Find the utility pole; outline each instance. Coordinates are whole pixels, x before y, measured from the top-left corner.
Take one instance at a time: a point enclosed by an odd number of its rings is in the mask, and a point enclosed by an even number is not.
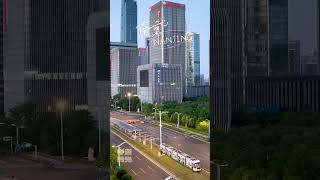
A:
[[[159,111],[160,125],[160,145],[162,145],[162,124],[161,111]]]
[[[208,139],[210,139],[210,120],[208,120]]]
[[[180,126],[180,113],[176,113],[178,114],[178,117],[177,128],[181,127]]]
[[[221,172],[221,167],[225,167],[229,166],[227,163],[225,164],[214,163],[216,162],[213,163],[217,166],[217,180],[221,180],[221,173],[220,170]]]
[[[16,144],[18,147],[19,143],[19,128],[16,124]]]
[[[98,110],[98,115],[99,113],[98,118],[99,118],[98,123],[98,135],[99,137],[98,136],[99,144],[99,154],[101,157],[101,117],[99,116],[101,113],[99,109]]]
[[[131,94],[130,93],[128,94],[129,98],[129,113],[130,111],[131,107],[130,109],[131,103],[130,102]]]
[[[63,114],[62,116],[62,111],[60,111],[60,119],[61,125],[60,123],[61,127],[61,158],[63,162],[64,160],[64,144],[63,129],[63,116],[62,118]]]

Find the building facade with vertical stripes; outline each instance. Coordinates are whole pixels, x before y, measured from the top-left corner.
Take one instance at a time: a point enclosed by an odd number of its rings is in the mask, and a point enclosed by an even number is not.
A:
[[[6,111],[15,106],[27,102],[37,103],[40,111],[55,110],[57,102],[62,101],[66,101],[68,109],[72,110],[82,107],[89,109],[88,105],[90,93],[101,94],[106,95],[107,87],[108,82],[110,82],[110,72],[108,72],[108,48],[107,44],[109,41],[108,19],[107,10],[109,6],[107,1],[95,0],[50,0],[46,1],[38,0],[10,0],[8,3],[8,31],[4,35],[6,39],[5,74],[5,109]],[[89,82],[97,88],[93,91],[89,88]],[[94,102],[97,104],[91,103],[92,106],[98,106],[99,102]]]
[[[246,111],[249,112],[271,112],[269,113],[288,111],[294,112],[309,111],[320,111],[320,76],[283,76],[281,77],[247,77],[246,89],[247,93],[251,95],[246,97]]]
[[[158,63],[165,63],[175,65],[181,65],[182,71],[182,77],[185,77],[185,48],[186,44],[184,39],[186,38],[186,7],[184,4],[176,3],[168,1],[159,1],[159,2],[150,7],[150,16],[149,14],[150,21],[149,23],[150,27],[157,27],[155,28],[150,28],[150,40],[149,45],[150,50],[149,61],[151,64]],[[187,80],[183,79],[183,93],[186,94],[186,81]]]
[[[114,96],[118,94],[120,94],[124,96],[130,93],[134,95],[137,93],[137,68],[139,64],[139,51],[137,47],[120,47],[116,48],[113,48],[111,51],[111,86],[111,95]]]
[[[319,62],[320,65],[320,0],[318,0],[317,4],[318,2],[318,8],[317,12],[318,16],[317,15],[318,19],[318,52],[319,56],[318,54]],[[320,75],[320,66],[318,66],[319,70],[318,68],[318,72]]]
[[[6,30],[7,26],[7,20],[6,22],[7,15],[6,17],[7,11],[6,12],[7,5],[6,7],[7,1],[8,0],[3,0],[1,1],[0,2],[0,9],[2,13],[0,15],[0,53],[0,114],[1,116],[4,112],[4,74],[3,67],[4,51],[3,41],[4,41],[3,35]]]
[[[252,96],[246,89],[246,77],[255,76],[286,76],[288,72],[288,1],[284,0],[263,0],[259,1],[251,0],[218,0],[212,2],[211,49],[211,75],[212,119],[214,127],[228,131],[231,125],[232,114],[245,111],[246,96]]]
[[[238,0],[219,0],[211,2],[211,24],[210,53],[211,89],[210,95],[211,99],[211,119],[213,127],[219,129],[227,130],[230,128],[233,111],[241,110],[243,106],[243,74],[243,44],[242,7],[242,1]]]

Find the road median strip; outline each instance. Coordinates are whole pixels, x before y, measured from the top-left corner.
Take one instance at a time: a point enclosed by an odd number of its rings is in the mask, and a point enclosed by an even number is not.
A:
[[[209,175],[204,172],[194,172],[190,169],[182,165],[169,157],[164,155],[159,157],[158,152],[159,154],[159,146],[155,144],[153,144],[153,149],[150,149],[149,146],[144,145],[135,140],[132,139],[126,134],[116,128],[112,127],[112,131],[121,138],[127,142],[139,152],[154,163],[160,167],[163,167],[160,169],[164,169],[163,166],[168,171],[164,171],[166,172],[170,175],[174,177],[174,175],[177,179],[192,180],[196,179],[198,180],[202,180],[209,179]]]
[[[185,130],[178,129],[173,127],[169,124],[165,123],[162,123],[163,127],[177,133],[181,134],[186,135],[191,138],[196,139],[203,142],[208,143],[211,143],[209,142],[208,142],[208,138],[205,138],[201,136],[197,135],[193,132]],[[150,122],[152,123],[150,124],[159,125],[159,122],[155,123]]]

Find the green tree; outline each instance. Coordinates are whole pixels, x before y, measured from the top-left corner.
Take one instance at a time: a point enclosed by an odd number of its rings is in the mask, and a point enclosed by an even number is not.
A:
[[[102,145],[101,149],[101,153],[98,157],[96,161],[96,164],[98,168],[106,169],[108,166],[108,158],[106,148],[107,145],[105,144],[103,145]],[[112,160],[111,158],[110,160]]]
[[[153,115],[151,114],[154,112],[153,109],[153,105],[151,104],[143,104],[142,111],[143,114],[147,116]]]

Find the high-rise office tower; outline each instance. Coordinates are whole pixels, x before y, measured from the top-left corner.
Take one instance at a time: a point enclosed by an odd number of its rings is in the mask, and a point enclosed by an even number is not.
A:
[[[211,91],[212,101],[211,106],[212,118],[214,127],[228,131],[231,125],[232,115],[244,111],[245,103],[245,98],[250,95],[246,93],[245,85],[247,76],[273,76],[286,75],[288,72],[288,0],[249,0],[245,1],[237,0],[217,0],[212,3],[212,11],[211,40],[211,54],[210,58],[211,76]]]
[[[0,30],[0,114],[1,116],[4,112],[4,75],[3,71],[4,65],[3,67],[4,63],[3,61],[4,57],[3,51],[4,53],[3,39],[4,41],[3,35],[7,30],[7,0],[2,0],[4,1],[0,2],[0,9],[2,12],[0,15],[0,24],[2,24],[2,28]]]
[[[80,107],[86,107],[96,118],[105,122],[109,100],[108,93],[110,90],[110,73],[106,67],[110,66],[107,52],[109,39],[108,8],[108,4],[106,1],[94,0],[89,1],[85,0],[50,0],[46,1],[36,0],[11,0],[6,2],[8,3],[8,22],[7,31],[4,35],[7,40],[4,46],[7,51],[4,58],[5,76],[5,109],[6,111],[15,106],[27,102],[37,103],[39,111],[57,110],[57,104],[60,100],[66,103],[66,110],[71,111]]]
[[[135,94],[137,93],[137,68],[139,64],[138,54],[139,54],[138,48],[134,47],[119,47],[111,50],[111,62],[112,66],[111,71],[111,92],[112,96],[119,94],[124,95],[128,93]]]
[[[243,105],[243,101],[244,93],[243,88],[244,84],[243,43],[243,36],[242,16],[243,14],[242,1],[238,0],[217,0],[212,2],[211,22],[210,55],[210,64],[211,72],[210,76],[211,80],[211,113],[212,115],[211,120],[214,127],[220,129],[229,130],[231,123],[231,119],[232,111],[240,111]]]
[[[200,84],[200,35],[192,32],[190,33],[186,33],[186,35],[190,41],[187,41],[186,44],[186,59],[185,63],[186,73],[186,82],[187,86],[201,85]]]
[[[132,0],[122,0],[121,3],[121,42],[136,44],[137,44],[137,5],[136,1]]]
[[[244,19],[245,53],[247,68],[247,76],[269,76],[287,74],[288,72],[288,0],[262,0],[258,1],[254,0],[246,0]]]
[[[318,8],[317,12],[318,22],[318,29],[317,33],[318,37],[318,57],[319,61],[318,61],[320,65],[320,1],[320,0],[318,0]],[[320,66],[318,68],[318,72],[320,75]]]
[[[185,43],[187,39],[185,35],[186,23],[185,14],[186,8],[184,4],[180,4],[167,1],[160,1],[151,7],[150,14],[150,21],[149,25],[154,28],[150,28],[150,63],[152,64],[157,63],[177,65],[181,65],[182,71],[182,77],[185,77]],[[185,88],[186,84],[183,78],[183,92],[185,92]]]

